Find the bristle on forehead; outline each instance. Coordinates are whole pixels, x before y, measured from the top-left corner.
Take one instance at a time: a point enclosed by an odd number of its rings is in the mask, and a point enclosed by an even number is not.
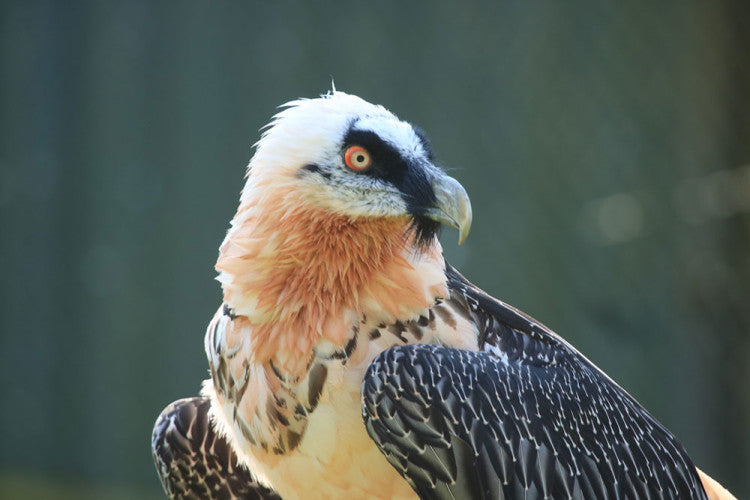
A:
[[[274,128],[286,122],[306,121],[315,118],[325,117],[330,120],[343,119],[347,121],[355,118],[376,117],[389,118],[393,120],[399,120],[394,114],[381,105],[373,104],[357,96],[340,91],[332,91],[317,98],[301,98],[287,102],[279,106],[280,112],[273,116],[272,120],[262,128],[264,137]]]

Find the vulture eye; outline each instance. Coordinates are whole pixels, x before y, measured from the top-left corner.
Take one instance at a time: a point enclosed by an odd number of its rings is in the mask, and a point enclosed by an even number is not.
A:
[[[372,162],[370,154],[367,150],[360,146],[355,145],[347,148],[344,155],[346,166],[353,170],[360,172],[366,170],[371,166]]]

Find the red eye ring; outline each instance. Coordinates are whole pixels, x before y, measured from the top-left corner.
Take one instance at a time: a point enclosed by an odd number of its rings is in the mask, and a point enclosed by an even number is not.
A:
[[[344,159],[347,167],[355,171],[361,172],[369,168],[372,163],[372,159],[370,153],[363,147],[355,145],[347,148],[344,155]]]

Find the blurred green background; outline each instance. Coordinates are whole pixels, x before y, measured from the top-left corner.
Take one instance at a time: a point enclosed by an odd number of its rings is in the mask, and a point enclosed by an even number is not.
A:
[[[0,376],[4,383],[0,414],[0,498],[161,498],[148,444],[152,425],[161,408],[176,398],[196,394],[207,371],[202,334],[221,298],[212,264],[236,205],[256,132],[285,100],[327,92],[334,77],[337,88],[382,104],[428,131],[439,159],[466,188],[474,203],[475,223],[466,245],[457,248],[455,231],[442,237],[448,258],[479,286],[528,312],[563,335],[629,391],[680,438],[698,464],[741,497],[750,497],[750,106],[750,9],[747,1],[686,1],[652,2],[207,2],[3,2],[0,6]]]

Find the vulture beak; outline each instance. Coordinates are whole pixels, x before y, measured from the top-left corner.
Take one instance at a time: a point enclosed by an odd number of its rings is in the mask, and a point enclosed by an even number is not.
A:
[[[436,198],[435,205],[427,210],[425,215],[435,221],[458,229],[459,233],[459,245],[463,243],[467,237],[469,232],[472,220],[472,211],[469,198],[465,190],[458,181],[449,176],[443,174],[433,180],[431,184]]]

